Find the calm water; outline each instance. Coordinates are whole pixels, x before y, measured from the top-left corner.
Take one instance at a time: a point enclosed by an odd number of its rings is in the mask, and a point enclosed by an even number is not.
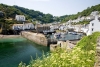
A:
[[[30,62],[31,58],[32,55],[33,59],[36,59],[36,55],[37,53],[38,57],[41,57],[44,50],[45,55],[47,51],[48,53],[49,49],[47,47],[35,44],[35,43],[28,41],[28,40],[21,37],[19,38],[14,38],[4,39],[0,40],[0,67],[18,67],[18,65],[22,60],[23,62],[28,64]]]
[[[81,37],[81,36],[77,34],[77,35],[70,34],[66,34],[66,36],[65,34],[63,38],[63,35],[61,39],[60,37],[59,40],[71,40],[80,39]]]
[[[56,39],[59,40],[70,40],[81,39],[81,37],[84,35],[81,33],[76,34],[78,35],[68,34],[62,35],[58,38]],[[51,35],[51,39],[54,39],[54,35]]]

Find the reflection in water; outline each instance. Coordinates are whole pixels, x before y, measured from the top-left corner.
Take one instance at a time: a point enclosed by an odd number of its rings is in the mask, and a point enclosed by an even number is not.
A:
[[[49,49],[47,47],[39,45],[36,44],[23,38],[11,38],[9,39],[4,39],[0,40],[0,67],[17,67],[20,62],[23,61],[23,62],[28,64],[31,58],[32,55],[33,59],[36,59],[36,53],[39,57],[42,56],[42,52],[44,51],[45,55],[47,51],[48,53]]]

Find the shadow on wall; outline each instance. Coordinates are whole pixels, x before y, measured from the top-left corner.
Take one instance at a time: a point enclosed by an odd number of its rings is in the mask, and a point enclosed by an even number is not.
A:
[[[1,34],[6,35],[19,35],[21,31],[17,30],[16,31],[14,30],[3,30],[2,29]]]

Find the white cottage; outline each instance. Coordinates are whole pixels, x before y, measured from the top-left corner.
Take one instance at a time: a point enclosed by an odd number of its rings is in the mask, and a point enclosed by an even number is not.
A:
[[[94,16],[99,15],[99,11],[93,11],[90,15]]]
[[[24,29],[34,29],[35,28],[33,24],[31,23],[25,23],[24,25]]]
[[[63,25],[59,27],[59,30],[62,30],[66,31],[67,30],[67,26]]]
[[[25,16],[23,15],[16,15],[15,18],[15,20],[20,21],[25,21]]]
[[[100,31],[100,19],[98,18],[100,18],[97,14],[97,17],[96,15],[94,20],[90,22],[88,32],[85,34],[90,35],[94,32],[99,31]]]
[[[13,30],[24,30],[24,25],[22,24],[14,24],[12,27]]]
[[[34,29],[34,25],[31,23],[27,23],[23,24],[14,24],[12,27],[13,30],[25,30],[28,29],[26,30]]]

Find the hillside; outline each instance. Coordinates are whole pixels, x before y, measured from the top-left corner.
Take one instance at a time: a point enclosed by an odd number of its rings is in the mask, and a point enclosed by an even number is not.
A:
[[[16,14],[20,15],[24,14],[22,15],[26,15],[25,16],[28,21],[29,19],[34,20],[42,21],[44,23],[49,23],[54,21],[53,18],[54,17],[50,14],[45,14],[39,11],[32,10],[25,8],[17,6],[13,5],[15,6],[4,5],[6,4],[0,4],[0,11],[4,12],[5,14],[5,16],[7,19],[12,18],[14,19]]]
[[[81,12],[76,13],[78,14],[66,15],[58,17],[54,16],[50,14],[45,14],[39,11],[37,11],[29,9],[23,7],[15,6],[17,5],[11,6],[3,4],[0,4],[0,11],[3,11],[5,14],[6,18],[13,18],[14,19],[16,14],[20,14],[21,16],[21,14],[25,15],[26,19],[29,20],[35,20],[42,21],[44,23],[49,23],[55,21],[60,21],[61,19],[61,22],[65,22],[71,19],[73,20],[78,18],[80,15],[80,17],[85,16],[91,15],[89,14],[94,11],[99,11],[100,13],[100,4],[93,6],[89,7]]]
[[[97,5],[89,7],[81,12],[76,13],[78,14],[67,15],[61,16],[60,19],[62,22],[65,22],[71,19],[73,20],[78,18],[80,15],[80,17],[85,16],[89,16],[91,12],[95,11],[99,11],[100,13],[100,4]],[[63,17],[63,18],[62,19],[62,17]]]
[[[59,18],[55,17],[58,18],[54,20],[59,21],[60,19],[63,23],[65,20],[65,22],[71,19],[73,19],[71,20],[77,19],[78,16],[82,16],[80,17],[85,16],[89,16],[91,12],[95,11],[99,11],[100,13],[100,4],[97,5],[89,7],[81,12],[76,13],[78,14],[66,15],[60,16]],[[36,17],[38,21],[39,20],[44,21],[42,20],[41,19],[46,19],[45,18],[47,19],[47,17],[44,17],[45,15],[41,12],[27,9],[21,7],[15,6],[14,7],[18,9],[22,12],[28,15],[33,18],[34,17],[35,19]],[[54,18],[52,16],[51,14],[51,18]],[[39,16],[40,18],[42,15],[42,18],[40,19]],[[24,12],[24,10],[25,10],[25,11]],[[46,15],[47,15],[47,14],[46,13]],[[49,16],[50,18],[50,15]]]

